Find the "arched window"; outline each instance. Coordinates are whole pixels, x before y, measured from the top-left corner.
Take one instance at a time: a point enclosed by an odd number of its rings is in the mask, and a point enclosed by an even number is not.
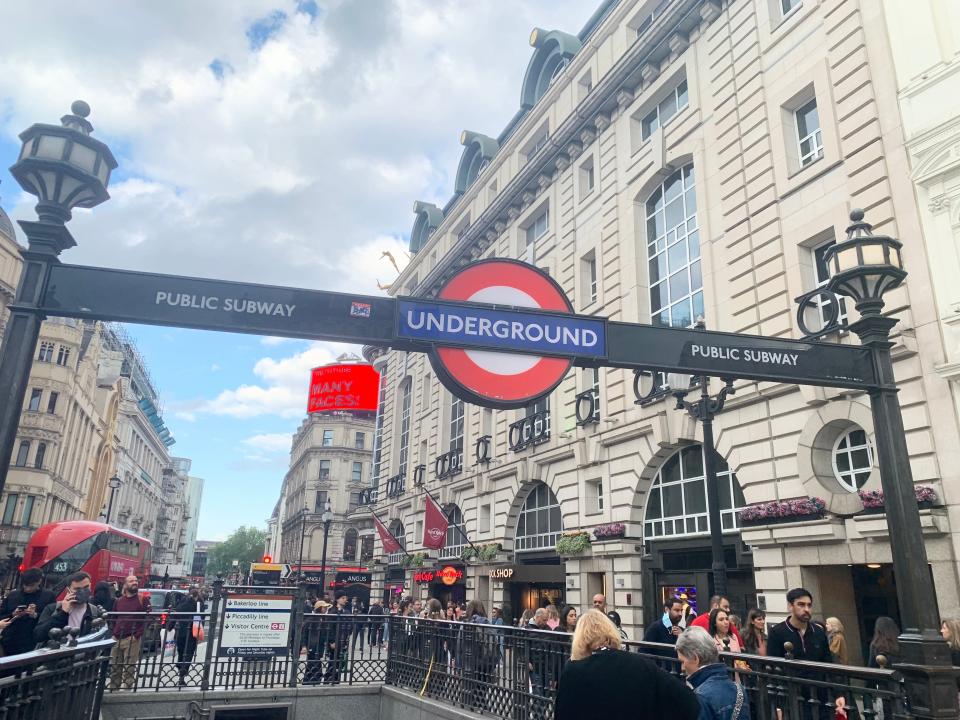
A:
[[[551,549],[555,546],[563,529],[560,505],[555,495],[546,484],[540,482],[531,489],[526,498],[519,514],[516,535],[515,548],[517,552]]]
[[[356,529],[348,528],[344,534],[344,541],[342,557],[344,561],[356,561],[357,557],[358,533]]]
[[[671,327],[690,327],[704,312],[703,288],[693,164],[689,164],[671,175],[651,193],[645,204],[647,256],[651,323]]]
[[[703,450],[701,445],[691,445],[680,450],[665,461],[653,481],[647,498],[644,529],[645,540],[659,537],[708,534],[710,529],[707,511],[707,492],[705,479]],[[725,461],[717,455],[717,473],[722,529],[727,530],[738,528],[737,511],[743,508],[746,503],[735,475],[729,469]]]
[[[398,542],[402,548],[406,549],[406,538],[404,524],[398,519],[394,519],[390,524],[388,528],[389,531]]]
[[[530,35],[530,45],[536,48],[526,70],[521,93],[521,107],[528,110],[539,100],[581,47],[581,41],[577,36],[555,30],[550,32],[536,27]]]
[[[443,559],[459,558],[468,544],[462,529],[464,526],[464,520],[462,512],[456,504],[450,504],[444,507],[444,512],[448,519],[448,525],[444,547],[440,550],[440,557]]]
[[[851,493],[856,493],[866,482],[871,474],[873,463],[872,450],[864,430],[859,427],[853,427],[837,439],[833,451],[833,464],[834,474],[841,487]]]

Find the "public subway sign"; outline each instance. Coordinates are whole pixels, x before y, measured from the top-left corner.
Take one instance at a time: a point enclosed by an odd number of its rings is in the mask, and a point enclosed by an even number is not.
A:
[[[455,395],[469,402],[488,407],[509,408],[523,407],[554,389],[569,371],[575,356],[599,361],[606,355],[606,323],[604,319],[574,315],[572,305],[560,286],[546,273],[531,265],[508,259],[492,259],[472,263],[451,277],[439,291],[437,301],[406,298],[397,300],[396,338],[427,345],[432,365],[440,381]]]
[[[866,390],[881,386],[870,349],[859,346],[639,324],[576,315],[562,289],[545,272],[519,261],[496,259],[470,263],[448,280],[435,299],[379,297],[59,264],[53,266],[38,310],[45,315],[358,343],[428,353],[439,379],[459,398],[487,407],[511,408],[525,406],[554,389],[573,366],[626,368]],[[327,385],[326,392],[350,396],[353,387]]]
[[[343,410],[376,412],[378,404],[380,377],[372,365],[361,363],[352,364],[348,363],[318,367],[312,369],[308,401],[308,413]]]

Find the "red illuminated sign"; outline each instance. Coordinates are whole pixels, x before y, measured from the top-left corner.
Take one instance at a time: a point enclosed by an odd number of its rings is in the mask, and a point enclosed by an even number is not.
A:
[[[430,570],[418,571],[414,573],[413,578],[414,582],[421,584],[427,584],[435,581],[439,581],[446,585],[454,585],[459,581],[463,580],[464,575],[462,570],[452,566],[445,566],[437,570]]]
[[[312,370],[307,413],[342,410],[365,411],[376,412],[378,404],[379,384],[379,375],[370,364],[344,364],[319,367]]]

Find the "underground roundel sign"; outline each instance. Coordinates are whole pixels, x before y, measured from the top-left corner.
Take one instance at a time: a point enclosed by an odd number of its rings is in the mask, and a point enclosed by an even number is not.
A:
[[[466,401],[488,407],[507,408],[523,407],[554,389],[561,381],[571,366],[572,360],[564,358],[439,346],[430,352],[431,362],[439,378],[449,390]],[[505,259],[491,259],[471,264],[450,279],[437,295],[440,300],[465,301],[571,313],[573,309],[563,290],[550,276],[536,268],[521,262]],[[523,329],[528,339],[540,332],[549,341],[551,332],[561,333],[561,328],[545,325],[538,330],[533,325]],[[497,326],[495,318],[491,323],[491,334],[515,331],[512,323]]]

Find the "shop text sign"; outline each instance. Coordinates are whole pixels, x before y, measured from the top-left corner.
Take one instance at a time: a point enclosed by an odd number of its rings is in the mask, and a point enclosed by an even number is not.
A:
[[[319,367],[312,370],[308,402],[308,413],[342,410],[377,412],[380,376],[370,364],[340,364]]]
[[[293,598],[289,595],[276,596],[249,594],[231,594],[226,599],[223,632],[218,651],[218,656],[237,657],[249,657],[285,655],[288,647]]]
[[[605,356],[605,324],[603,320],[586,317],[479,307],[471,308],[408,299],[398,301],[398,338],[433,342],[438,345],[538,352],[548,355],[575,356],[601,358]]]
[[[513,577],[515,570],[513,567],[504,567],[502,568],[495,568],[490,571],[489,575],[491,579],[500,580],[505,580],[510,579]]]
[[[453,585],[463,580],[464,575],[463,570],[452,566],[445,566],[436,570],[424,570],[415,572],[413,578],[415,583],[424,584],[428,584],[437,581],[441,582],[446,585]]]

